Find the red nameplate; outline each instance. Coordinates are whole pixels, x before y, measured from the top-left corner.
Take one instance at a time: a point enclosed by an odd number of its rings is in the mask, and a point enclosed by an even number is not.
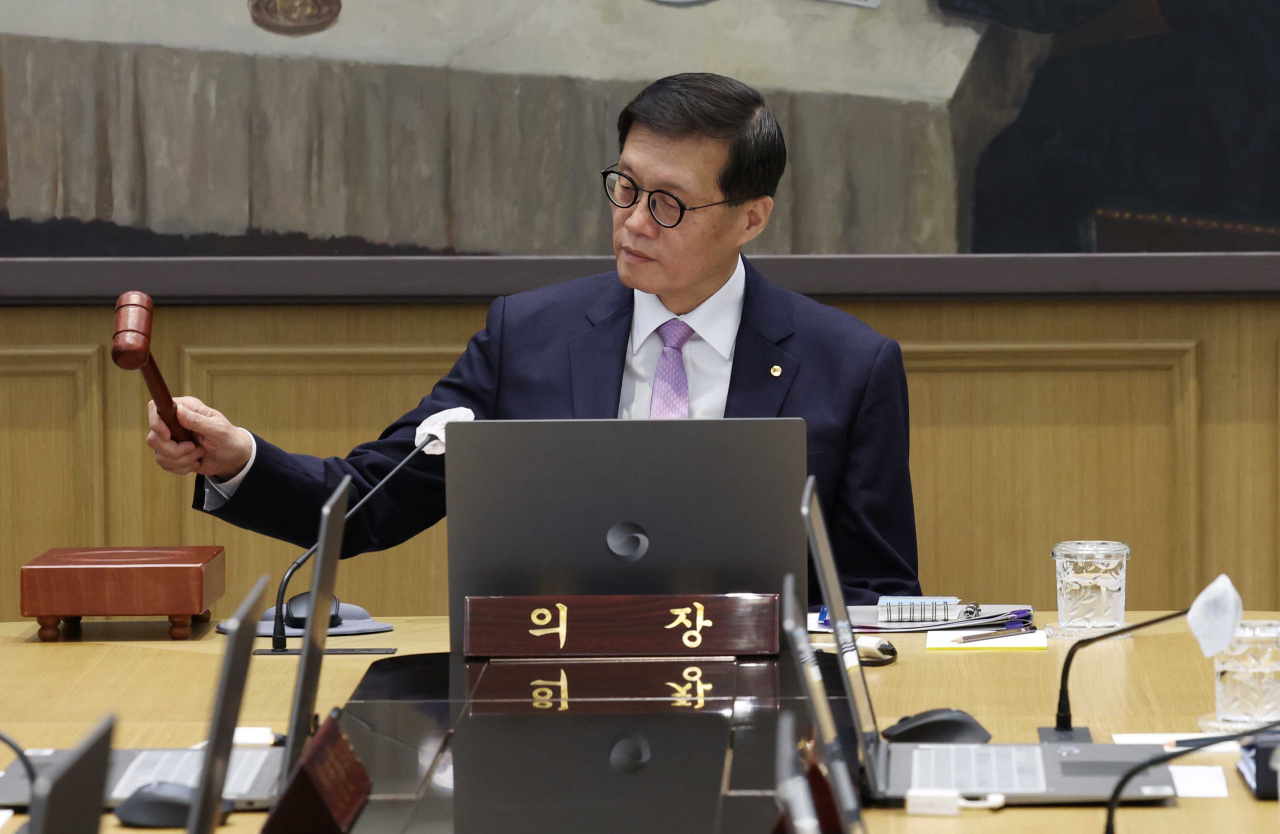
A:
[[[371,789],[371,780],[336,721],[341,711],[335,708],[307,745],[262,830],[263,834],[347,834],[367,802]]]
[[[467,656],[492,657],[633,657],[773,655],[778,653],[778,611],[776,594],[712,594],[704,595],[586,596],[467,596],[466,601],[464,649]]]

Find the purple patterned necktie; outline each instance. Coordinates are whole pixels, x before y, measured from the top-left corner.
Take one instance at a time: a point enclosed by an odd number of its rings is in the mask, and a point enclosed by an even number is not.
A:
[[[663,349],[658,363],[653,385],[649,419],[687,419],[690,415],[690,408],[687,377],[682,355],[682,347],[694,334],[694,330],[684,322],[676,318],[672,318],[657,328],[657,332],[663,344]]]

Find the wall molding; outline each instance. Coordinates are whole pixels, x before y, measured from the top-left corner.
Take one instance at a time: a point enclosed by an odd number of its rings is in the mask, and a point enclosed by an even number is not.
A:
[[[53,377],[70,376],[74,384],[77,409],[74,419],[74,438],[79,450],[77,458],[86,464],[83,476],[88,487],[93,546],[106,546],[105,470],[106,460],[102,346],[94,344],[82,344],[0,349],[0,377],[26,376]]]
[[[182,375],[179,388],[207,402],[212,399],[215,380],[219,378],[254,376],[288,376],[309,377],[355,375],[384,377],[409,376],[434,381],[448,373],[465,349],[464,344],[456,347],[374,345],[281,347],[264,345],[235,347],[183,347],[182,352]],[[186,513],[183,522],[184,535],[188,541],[197,540],[198,526],[208,518],[196,513]]]
[[[1184,567],[1173,579],[1175,597],[1189,601],[1201,587],[1200,568],[1200,388],[1197,340],[1138,340],[1107,342],[975,342],[901,343],[907,374],[940,372],[1085,371],[1155,370],[1167,372],[1172,380],[1172,414],[1174,442],[1174,508],[1179,528],[1173,539],[1179,549],[1172,563]]]
[[[256,346],[236,347],[186,347],[182,349],[182,384],[180,388],[202,398],[210,392],[213,378],[217,376],[270,375],[292,376],[297,375],[320,376],[359,374],[375,375],[440,377],[447,373],[465,350],[465,346],[452,347],[384,346],[355,345],[351,346],[314,346],[292,347]]]

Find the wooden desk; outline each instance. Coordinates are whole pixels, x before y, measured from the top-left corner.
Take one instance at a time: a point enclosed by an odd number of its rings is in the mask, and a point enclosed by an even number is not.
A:
[[[28,747],[70,747],[108,710],[117,713],[117,747],[185,747],[204,739],[223,645],[211,626],[198,626],[190,642],[170,642],[165,620],[144,623],[84,622],[79,642],[38,643],[35,623],[0,623],[0,726]],[[1035,742],[1036,728],[1053,720],[1061,660],[1068,645],[1052,641],[1048,652],[925,653],[923,635],[902,635],[894,640],[901,658],[893,666],[866,671],[882,727],[901,716],[943,705],[967,710],[981,720],[998,742]],[[1213,710],[1212,662],[1202,657],[1184,623],[1178,620],[1133,637],[1095,646],[1079,654],[1073,667],[1072,705],[1077,724],[1090,726],[1097,741],[1108,741],[1112,732],[1193,732],[1199,715]],[[1235,755],[1201,753],[1187,756],[1180,764],[1220,764],[1226,771],[1229,799],[1181,799],[1175,808],[1122,808],[1117,829],[1125,834],[1277,830],[1277,803],[1254,801],[1234,768]],[[1105,815],[1099,808],[1033,809],[964,812],[959,818],[908,818],[901,809],[872,810],[867,825],[873,833],[1023,832],[1036,829],[1101,832]],[[296,658],[254,658],[240,723],[283,731],[288,717]],[[396,646],[403,653],[442,651],[448,646],[446,617],[393,618],[396,632],[343,639],[343,645]],[[320,713],[345,702],[374,657],[330,656],[325,659],[317,706]],[[265,815],[233,814],[221,832],[258,832]],[[105,815],[103,831],[120,831],[113,815]],[[19,817],[0,830],[7,834],[17,829]],[[7,766],[12,756],[3,748],[0,766]],[[1155,615],[1132,611],[1132,622]],[[1249,612],[1248,617],[1277,617],[1275,613]],[[1052,613],[1037,616],[1038,623],[1055,620]]]

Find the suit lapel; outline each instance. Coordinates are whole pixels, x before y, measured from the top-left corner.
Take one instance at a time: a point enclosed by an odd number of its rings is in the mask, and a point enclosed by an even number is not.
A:
[[[794,321],[790,301],[786,294],[765,280],[744,257],[746,276],[742,318],[736,340],[725,417],[777,417],[799,367],[799,360],[785,349],[795,332]]]
[[[632,315],[632,291],[616,280],[611,288],[587,310],[586,317],[592,328],[572,338],[569,344],[573,417],[577,419],[608,419],[617,418],[627,344],[630,335]]]

